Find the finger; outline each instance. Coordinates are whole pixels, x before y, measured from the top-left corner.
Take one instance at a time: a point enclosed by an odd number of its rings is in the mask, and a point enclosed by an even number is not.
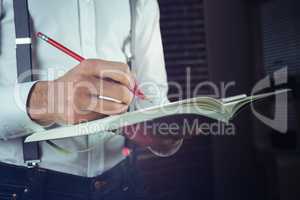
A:
[[[133,93],[125,86],[121,84],[115,82],[104,80],[98,79],[94,78],[96,79],[92,79],[93,85],[95,85],[96,90],[91,90],[91,95],[96,97],[100,96],[109,97],[120,101],[123,103],[128,105],[132,102],[133,98]]]
[[[86,113],[88,114],[77,115],[76,118],[75,116],[73,121],[72,124],[84,123],[90,121],[97,120],[95,119],[100,119],[104,117],[105,117],[105,115],[95,112],[89,111],[91,112]]]
[[[91,97],[93,98],[93,102],[95,102],[93,105],[86,108],[87,110],[106,115],[114,115],[123,113],[127,111],[128,109],[128,105],[124,104],[121,104],[114,102],[102,99],[98,99],[97,97]]]
[[[74,124],[81,123],[98,119],[105,117],[105,115],[96,112],[85,110],[86,109],[81,110],[71,109],[66,109],[59,117],[56,121],[56,123],[70,124]]]
[[[108,78],[120,83],[124,85],[129,88],[133,89],[134,87],[134,79],[131,73],[130,74],[129,66],[123,63],[106,61],[102,60],[90,59],[83,62],[81,63],[84,67],[84,73],[88,75],[95,76],[99,78]]]

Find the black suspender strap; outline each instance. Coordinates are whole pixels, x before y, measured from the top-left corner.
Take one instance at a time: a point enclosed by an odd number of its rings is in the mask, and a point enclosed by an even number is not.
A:
[[[16,53],[17,67],[18,81],[19,83],[32,81],[33,77],[32,76],[32,66],[31,43],[30,17],[28,8],[28,4],[27,0],[13,0],[14,14],[15,29],[16,37]],[[40,162],[39,147],[38,142],[34,143],[23,143],[23,150],[24,162],[30,167],[34,167]]]
[[[14,0],[14,20],[15,24],[16,44],[16,51],[17,65],[18,81],[21,82],[27,82],[32,81],[32,77],[30,73],[32,69],[31,50],[31,35],[30,28],[29,13],[28,9],[27,0]],[[24,72],[28,74],[28,76],[23,76]],[[22,76],[22,80],[18,79]]]

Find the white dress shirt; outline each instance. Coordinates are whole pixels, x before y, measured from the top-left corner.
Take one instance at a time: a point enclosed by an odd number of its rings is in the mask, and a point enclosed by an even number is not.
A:
[[[124,49],[130,50],[130,43],[125,43],[130,34],[130,4],[128,0],[29,0],[29,10],[31,15],[33,32],[42,32],[58,41],[86,58],[96,58],[126,63],[126,54],[131,53],[135,58],[132,69],[136,76],[138,82],[146,85],[150,83],[158,87],[143,87],[145,94],[154,98],[151,103],[135,99],[133,107],[142,108],[167,101],[167,83],[159,23],[159,10],[157,0],[138,0],[137,7],[136,23],[135,52],[124,53]],[[17,84],[15,41],[15,32],[13,16],[13,0],[0,0],[0,100],[0,162],[23,166],[22,137],[43,128],[29,118],[25,108],[29,92],[34,82]],[[54,141],[60,146],[74,153],[66,155],[60,153],[55,149],[44,142],[40,143],[42,154],[40,167],[76,175],[92,177],[103,173],[124,159],[121,151],[124,145],[124,138],[120,136],[114,136],[108,132],[94,135]],[[36,80],[51,80],[61,76],[79,63],[42,41],[33,38],[33,68],[41,70],[42,74],[36,75]],[[77,152],[89,148],[93,150],[81,153]]]

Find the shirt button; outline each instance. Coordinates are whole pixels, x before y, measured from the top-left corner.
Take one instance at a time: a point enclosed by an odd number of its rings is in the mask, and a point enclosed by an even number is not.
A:
[[[98,190],[99,190],[104,187],[107,183],[104,181],[95,181],[94,186],[95,189]]]

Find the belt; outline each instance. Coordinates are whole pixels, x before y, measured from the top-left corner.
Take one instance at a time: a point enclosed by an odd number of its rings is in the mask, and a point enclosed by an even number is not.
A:
[[[125,171],[131,168],[128,165],[128,160],[124,160],[116,166],[110,170],[99,176],[92,178],[82,177],[74,175],[67,174],[45,169],[39,168],[27,169],[29,168],[11,165],[0,163],[0,184],[13,184],[19,186],[19,187],[24,186],[24,192],[28,195],[48,195],[50,195],[46,193],[53,193],[68,194],[83,198],[97,193],[98,197],[100,193],[104,195],[109,193],[114,190],[121,189],[127,186],[123,185],[125,183],[124,179],[129,175]]]

